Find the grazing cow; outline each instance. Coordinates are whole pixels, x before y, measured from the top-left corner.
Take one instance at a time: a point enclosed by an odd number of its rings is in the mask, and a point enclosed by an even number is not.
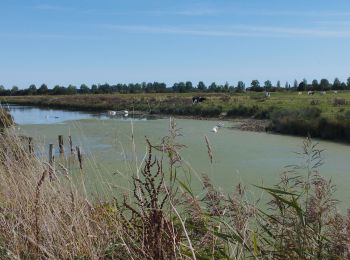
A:
[[[268,98],[270,97],[270,92],[264,92],[265,97]]]
[[[197,103],[202,102],[207,99],[205,97],[195,96],[193,97],[192,98],[192,102],[193,104]]]
[[[308,91],[308,95],[314,95],[314,91]]]
[[[302,92],[298,92],[298,95],[302,95]]]
[[[326,91],[322,91],[321,90],[320,95],[325,95],[326,93]]]
[[[339,92],[336,90],[334,90],[333,93],[336,94]]]

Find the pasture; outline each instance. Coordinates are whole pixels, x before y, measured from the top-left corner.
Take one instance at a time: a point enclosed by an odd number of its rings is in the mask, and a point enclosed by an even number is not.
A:
[[[234,117],[254,117],[256,113],[263,111],[274,111],[296,109],[302,109],[310,107],[320,108],[322,117],[333,118],[337,115],[344,114],[350,110],[348,105],[350,101],[350,91],[340,91],[336,94],[329,90],[324,96],[317,92],[313,95],[309,95],[303,91],[301,95],[297,92],[272,92],[270,97],[266,98],[264,93],[253,92],[241,93],[161,93],[135,94],[99,94],[51,96],[14,96],[0,97],[1,104],[8,103],[61,108],[66,109],[89,110],[123,110],[148,112],[155,114],[165,114],[184,115],[206,117],[217,117],[226,113],[229,115],[231,110],[239,108],[254,109],[250,112],[243,110],[230,114]],[[192,96],[200,96],[208,98],[203,103],[192,104]],[[259,117],[269,118],[269,115],[260,115]]]

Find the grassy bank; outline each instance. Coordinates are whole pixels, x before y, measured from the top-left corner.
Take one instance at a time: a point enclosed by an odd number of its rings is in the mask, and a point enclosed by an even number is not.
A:
[[[349,128],[350,120],[350,92],[344,91],[336,94],[329,92],[325,95],[316,94],[310,96],[305,92],[301,95],[295,92],[285,92],[271,93],[271,98],[265,98],[263,93],[223,94],[202,94],[208,99],[204,102],[199,104],[192,104],[192,95],[201,95],[197,93],[172,94],[166,93],[142,94],[119,94],[97,95],[39,96],[24,96],[0,97],[2,103],[6,102],[11,103],[66,109],[103,111],[110,110],[119,110],[140,111],[152,114],[163,114],[198,117],[203,118],[244,118],[267,119],[271,120],[268,130],[285,134],[298,135],[305,135],[309,134],[313,137],[350,142]]]
[[[300,156],[302,166],[294,166],[286,173],[281,176],[281,182],[272,188],[260,187],[270,198],[268,206],[259,204],[253,199],[247,199],[247,189],[237,182],[237,188],[229,194],[225,194],[214,187],[206,176],[202,177],[202,192],[198,195],[193,193],[190,182],[186,183],[180,181],[176,176],[178,167],[183,167],[181,157],[182,144],[177,143],[178,129],[173,121],[169,133],[158,145],[147,142],[148,149],[140,170],[129,177],[133,188],[122,197],[117,197],[112,200],[104,200],[101,196],[91,199],[84,190],[84,171],[78,181],[73,181],[70,172],[63,176],[58,165],[52,167],[43,160],[30,153],[11,130],[0,136],[0,259],[248,259],[346,259],[350,257],[350,221],[349,216],[339,214],[336,201],[333,197],[334,185],[319,175],[318,168],[322,163],[322,154],[309,139],[305,141]],[[210,161],[211,147],[207,142],[208,153]]]

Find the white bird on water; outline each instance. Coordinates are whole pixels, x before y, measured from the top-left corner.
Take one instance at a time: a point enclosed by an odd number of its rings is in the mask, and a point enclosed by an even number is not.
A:
[[[218,127],[216,126],[212,128],[214,129],[210,130],[215,133],[219,132],[218,131]]]

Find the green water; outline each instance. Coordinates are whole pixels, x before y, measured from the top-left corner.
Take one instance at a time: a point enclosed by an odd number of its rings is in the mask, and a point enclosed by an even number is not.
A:
[[[214,133],[210,131],[219,121],[177,119],[176,123],[181,130],[182,136],[178,137],[177,141],[188,146],[181,152],[184,163],[189,162],[194,170],[190,171],[179,169],[179,177],[190,176],[193,188],[196,193],[201,192],[201,186],[196,176],[207,174],[217,186],[229,193],[240,181],[254,191],[253,185],[272,185],[278,182],[280,174],[285,170],[284,166],[300,162],[294,152],[300,151],[302,146],[302,138],[234,130],[227,128],[234,123],[225,122],[225,127]],[[145,120],[122,120],[100,117],[86,119],[74,120],[50,124],[20,124],[21,131],[28,135],[33,137],[38,146],[35,151],[45,150],[49,143],[55,143],[57,153],[57,135],[64,135],[65,139],[66,158],[61,160],[62,164],[74,172],[78,169],[78,164],[70,159],[67,138],[69,134],[73,137],[73,144],[81,146],[84,154],[84,164],[87,190],[92,193],[106,191],[104,185],[113,190],[123,191],[130,188],[129,182],[131,173],[135,172],[146,151],[145,135],[154,143],[159,143],[162,137],[168,134],[169,119]],[[336,197],[342,201],[350,201],[350,195],[347,190],[350,179],[349,170],[350,146],[331,142],[319,141],[319,147],[324,150],[325,163],[320,169],[322,175],[331,178],[337,186]],[[205,139],[207,135],[212,147],[213,163],[209,161]],[[133,129],[134,144],[133,146],[131,130]]]

